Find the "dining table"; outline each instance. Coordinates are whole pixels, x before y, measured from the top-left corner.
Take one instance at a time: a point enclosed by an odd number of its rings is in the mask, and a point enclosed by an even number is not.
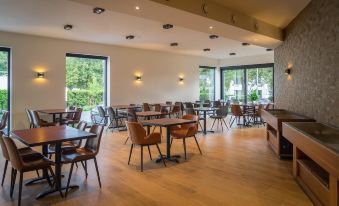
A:
[[[53,188],[50,189],[41,193],[36,196],[37,199],[41,198],[45,196],[59,191],[58,185],[60,185],[62,191],[67,188],[62,186],[61,181],[61,165],[62,149],[61,147],[63,142],[70,141],[92,138],[96,137],[96,134],[91,133],[71,127],[64,125],[61,126],[57,126],[36,128],[31,129],[17,130],[11,132],[13,138],[15,138],[24,144],[30,147],[42,146],[42,154],[47,157],[48,153],[48,145],[52,144],[55,145],[55,172],[56,180],[59,184],[54,184]],[[43,178],[47,178],[48,175],[46,171],[43,172]],[[71,185],[70,188],[78,188],[78,185]]]
[[[59,122],[61,122],[62,120],[62,115],[65,114],[73,114],[77,112],[77,110],[65,109],[43,109],[41,110],[37,110],[37,112],[45,114],[52,115],[53,119],[53,122],[56,123],[58,122],[57,119],[57,115],[59,115]]]
[[[166,128],[166,153],[165,160],[171,161],[174,162],[179,163],[178,158],[180,158],[180,156],[179,155],[171,156],[171,145],[170,141],[171,141],[170,127],[174,126],[187,124],[191,124],[197,122],[194,120],[190,120],[174,118],[161,118],[159,119],[152,119],[141,121],[141,123],[142,125],[150,127],[151,126],[157,126],[161,127]],[[161,157],[156,160],[157,163],[161,161],[162,161],[162,157]]]
[[[193,109],[196,111],[197,111],[199,116],[200,116],[200,113],[203,113],[203,131],[201,131],[205,134],[207,134],[207,132],[209,132],[213,133],[215,132],[211,130],[207,130],[207,113],[210,112],[214,112],[218,109],[217,108],[209,107],[198,107]]]

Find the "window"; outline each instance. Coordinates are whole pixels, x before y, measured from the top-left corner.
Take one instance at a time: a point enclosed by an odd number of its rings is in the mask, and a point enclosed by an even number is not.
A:
[[[199,84],[200,92],[199,99],[203,101],[206,100],[214,100],[215,98],[215,68],[213,67],[200,67],[199,70]]]
[[[107,106],[107,92],[106,80],[107,62],[108,58],[107,57],[76,54],[71,54],[67,53],[66,56],[66,100],[67,106],[74,106],[83,108],[82,119],[90,122],[90,110],[94,108],[98,105]]]
[[[250,65],[231,67],[226,67],[221,69],[222,86],[221,91],[221,95],[224,100],[229,100],[237,102],[245,102],[245,103],[254,101],[263,102],[272,102],[274,98],[273,82],[274,64],[261,64],[259,65]]]
[[[9,73],[10,65],[10,49],[8,48],[0,47],[0,120],[2,117],[3,111],[10,111],[10,71]],[[8,128],[3,131],[8,132],[10,127],[9,124],[10,122],[8,117],[7,127]]]

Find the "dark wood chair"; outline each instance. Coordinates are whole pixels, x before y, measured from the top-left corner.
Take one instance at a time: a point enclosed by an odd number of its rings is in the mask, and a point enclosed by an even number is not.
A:
[[[150,107],[148,103],[143,103],[143,111],[151,111]]]
[[[173,116],[174,117],[179,118],[180,112],[181,110],[179,105],[174,105],[171,110],[169,114],[170,119],[172,114]]]
[[[134,146],[139,145],[141,148],[141,172],[143,172],[143,147],[147,146],[149,153],[151,161],[153,159],[152,158],[150,150],[150,146],[155,144],[157,148],[164,165],[166,168],[166,164],[164,160],[160,149],[158,145],[161,141],[161,134],[159,133],[152,133],[149,135],[146,134],[146,131],[140,123],[136,122],[129,122],[129,121],[125,124],[127,124],[127,129],[132,141],[129,157],[128,162],[128,166],[130,163],[130,161],[133,149]]]
[[[240,122],[240,121],[242,117],[244,122],[245,122],[245,118],[246,118],[242,110],[240,105],[236,104],[232,104],[234,105],[231,105],[231,111],[234,118],[233,119],[231,123],[230,122],[230,126],[231,128],[235,120],[236,122],[237,120],[237,125],[241,125]]]
[[[72,125],[73,128],[74,126],[74,125],[79,123],[81,121],[81,117],[83,109],[81,108],[76,108],[75,110],[77,111],[71,115],[67,117],[67,119],[62,121],[62,124]]]
[[[174,126],[170,128],[171,130],[171,145],[172,147],[173,139],[182,139],[183,141],[184,151],[185,159],[187,159],[186,148],[186,138],[194,137],[192,138],[194,138],[200,153],[202,156],[202,153],[197,140],[196,137],[196,135],[198,131],[198,123],[199,117],[196,115],[185,115],[181,118],[189,120],[194,120],[197,122],[195,123],[190,124],[186,124],[179,126]]]
[[[87,161],[93,159],[94,161],[97,174],[97,176],[100,188],[101,188],[101,183],[99,171],[96,157],[98,153],[99,152],[101,139],[104,127],[103,125],[93,125],[90,129],[90,133],[95,133],[97,137],[93,138],[89,138],[87,139],[84,147],[76,148],[76,150],[72,151],[67,151],[63,152],[62,159],[62,164],[71,164],[71,166],[69,174],[65,196],[67,196],[68,191],[72,175],[73,169],[75,163],[80,162],[82,163],[85,162],[85,166],[84,167],[86,174],[86,179],[88,174],[87,171]]]
[[[47,127],[52,126],[56,126],[56,123],[52,122],[48,122],[40,118],[40,117],[37,111],[31,110],[29,110],[31,114],[33,122],[33,128]]]
[[[10,195],[12,198],[14,189],[17,172],[21,173],[20,174],[19,185],[19,192],[18,205],[20,206],[21,204],[21,199],[23,179],[23,173],[41,169],[46,171],[47,173],[47,169],[50,172],[53,177],[53,179],[57,179],[56,178],[52,169],[52,167],[54,163],[46,157],[39,153],[35,153],[34,155],[28,156],[24,156],[20,155],[20,153],[17,147],[12,139],[8,137],[4,137],[3,139],[7,149],[12,167],[12,173],[11,184]],[[61,191],[61,186],[57,185],[58,186],[60,195],[63,196],[62,192]],[[48,178],[47,176],[50,186],[52,186],[51,182],[49,179],[49,175]],[[55,180],[56,184],[58,184],[57,180],[56,182]]]

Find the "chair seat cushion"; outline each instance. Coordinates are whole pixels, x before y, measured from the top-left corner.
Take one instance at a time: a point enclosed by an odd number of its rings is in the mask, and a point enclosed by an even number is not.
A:
[[[62,151],[68,150],[66,151],[70,150],[74,151],[77,147],[78,146],[69,141],[65,142],[63,142],[61,147]],[[55,146],[56,145],[52,144],[50,145],[49,145],[48,149],[48,153],[55,153]]]
[[[174,129],[176,130],[171,130],[171,134],[172,138],[184,138],[188,136],[186,136],[188,131],[187,129]]]
[[[54,165],[54,162],[50,160],[46,157],[41,154],[38,153],[31,156],[26,156],[22,158],[23,162],[23,169],[24,171],[28,171],[40,169],[46,168],[51,166]]]
[[[62,160],[60,160],[64,163],[69,163],[74,162],[83,161],[94,158],[95,157],[95,153],[91,150],[84,148],[78,148],[73,151],[63,151]]]

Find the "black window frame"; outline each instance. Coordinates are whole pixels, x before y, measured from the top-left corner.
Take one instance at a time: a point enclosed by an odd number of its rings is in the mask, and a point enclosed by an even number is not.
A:
[[[272,92],[273,102],[275,101],[274,82],[274,63],[267,63],[263,64],[258,64],[246,65],[232,66],[220,67],[220,96],[224,101],[224,87],[223,89],[224,81],[224,77],[223,72],[226,70],[243,70],[244,72],[244,83],[243,81],[244,87],[244,93],[245,103],[246,105],[248,101],[247,98],[247,73],[248,69],[265,68],[272,67],[273,71],[273,77],[272,75],[273,80],[272,85],[273,89]]]
[[[7,96],[7,108],[9,112],[10,115],[8,116],[7,129],[8,134],[9,134],[11,126],[11,48],[5,47],[0,47],[0,51],[5,52],[7,52],[8,66],[7,64],[8,72],[7,89],[8,89]]]
[[[93,55],[84,54],[74,53],[66,53],[66,57],[86,58],[89,59],[96,59],[105,60],[104,77],[104,106],[106,107],[108,103],[107,104],[108,94],[107,74],[109,57],[105,56]],[[66,58],[65,59],[66,61]]]
[[[213,70],[214,75],[213,76],[213,84],[214,82],[213,86],[214,90],[213,95],[214,93],[213,97],[213,100],[209,100],[212,101],[214,101],[216,96],[216,88],[215,81],[216,67],[206,66],[199,66],[199,82],[200,80],[200,69],[209,69]],[[200,99],[200,81],[199,83],[199,101]]]

